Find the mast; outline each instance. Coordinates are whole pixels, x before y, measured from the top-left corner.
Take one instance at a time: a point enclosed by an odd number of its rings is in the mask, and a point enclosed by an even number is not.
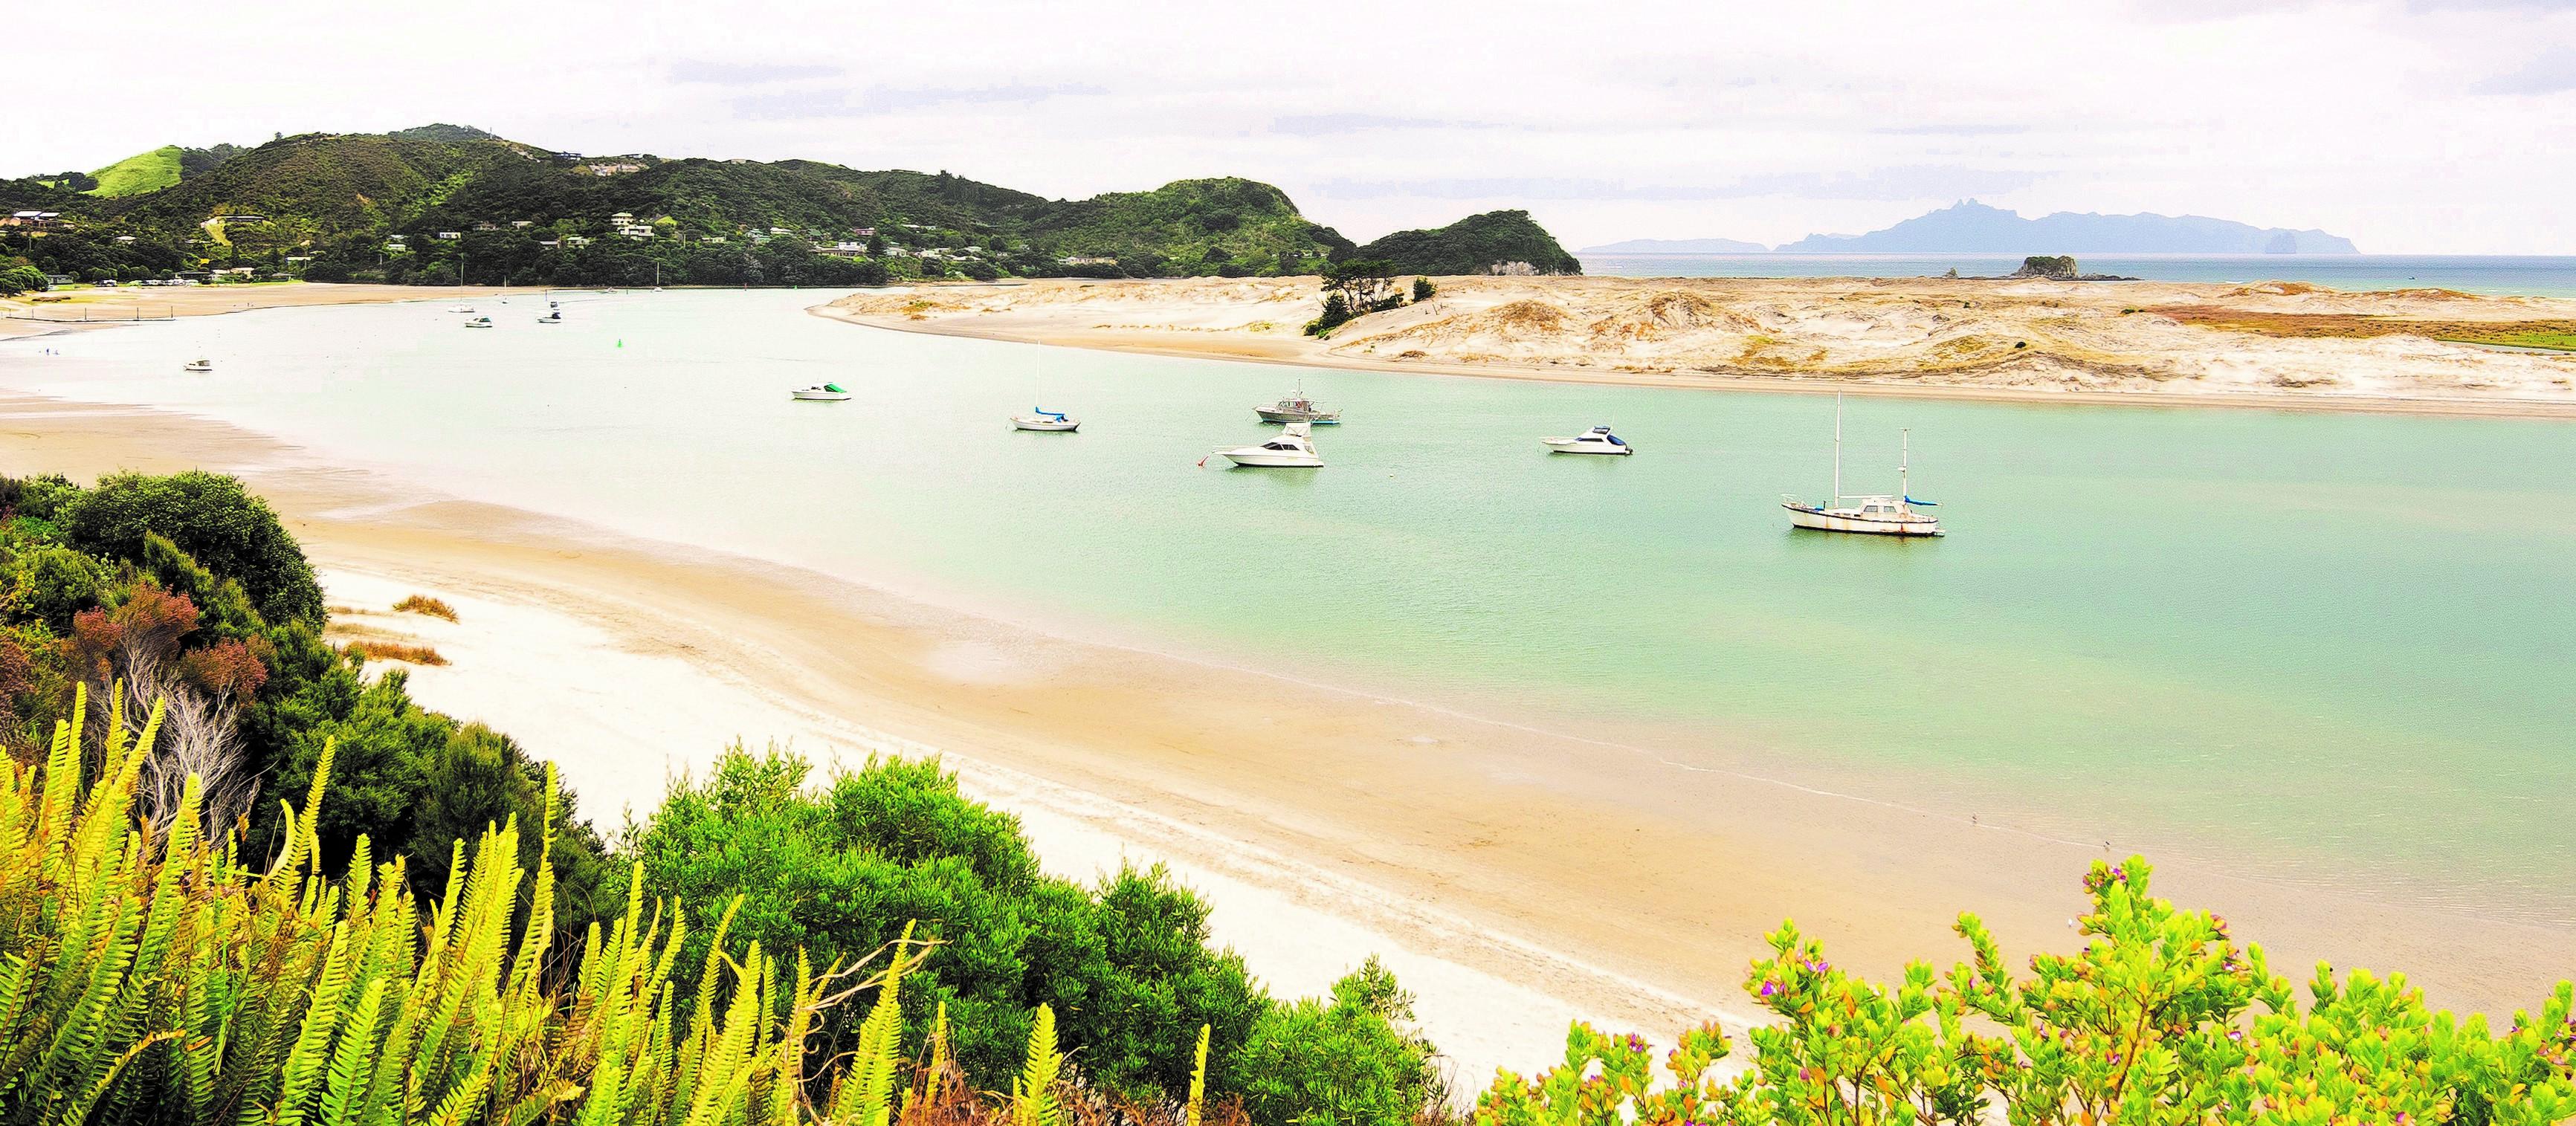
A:
[[[1898,508],[1899,512],[1906,512],[1910,503],[1910,488],[1907,482],[1908,470],[1910,462],[1910,428],[1901,428],[1900,483],[1899,503]]]
[[[1842,447],[1842,394],[1837,392],[1833,456],[1833,494],[1826,507],[1838,505],[1842,496],[1840,492],[1840,463]]]

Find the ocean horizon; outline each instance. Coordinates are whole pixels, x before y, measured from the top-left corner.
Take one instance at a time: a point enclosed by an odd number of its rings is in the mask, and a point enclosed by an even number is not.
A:
[[[2151,281],[2252,284],[2287,281],[2351,290],[2439,288],[2486,295],[2576,297],[2576,256],[2548,255],[2236,254],[2073,254],[2083,272],[2121,275]],[[1954,269],[1965,277],[2006,276],[2021,266],[2023,255],[1987,253],[1792,253],[1787,252],[1602,254],[1577,251],[1587,274],[1632,277],[1939,277]]]

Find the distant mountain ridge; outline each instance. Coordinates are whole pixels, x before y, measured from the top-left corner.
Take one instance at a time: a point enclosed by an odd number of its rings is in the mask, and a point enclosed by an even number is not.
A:
[[[1583,248],[1575,253],[1605,255],[1628,254],[1690,254],[1767,252],[1770,248],[1764,244],[1722,238],[1664,239],[1642,238]]]
[[[2244,223],[2199,216],[2168,216],[2150,213],[2124,215],[2060,212],[2033,219],[1971,200],[1862,235],[1814,235],[1776,248],[1782,252],[1969,253],[2038,254],[2200,253],[2205,254],[2351,254],[2359,252],[2350,240],[2315,229],[2258,228]]]

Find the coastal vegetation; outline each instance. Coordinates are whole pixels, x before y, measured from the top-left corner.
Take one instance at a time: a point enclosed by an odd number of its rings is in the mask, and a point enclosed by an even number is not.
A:
[[[2289,338],[2360,338],[2408,335],[2461,343],[2554,350],[2576,350],[2576,320],[2479,320],[2341,313],[2274,312],[2207,305],[2177,305],[2153,308],[2152,312],[2183,322],[2234,331]]]
[[[1490,274],[1581,274],[1581,264],[1524,210],[1502,210],[1470,216],[1440,229],[1398,231],[1356,248],[1351,257],[1386,261],[1397,272],[1439,275]]]
[[[86,490],[57,477],[0,479],[0,695],[9,711],[0,775],[0,1122],[55,1123],[856,1123],[865,1126],[1434,1126],[1467,1118],[1482,1126],[2197,1123],[2546,1125],[2576,1117],[2576,989],[2564,984],[2506,1022],[2433,1011],[2404,979],[2318,966],[2304,996],[2222,918],[2156,898],[2142,858],[2091,867],[2075,944],[2014,967],[1975,915],[1959,916],[1964,958],[1881,984],[1834,964],[1822,944],[1784,922],[1742,982],[1766,1020],[1750,1030],[1694,1029],[1660,1057],[1644,1039],[1572,1027],[1562,1063],[1529,1077],[1505,1071],[1462,1113],[1401,985],[1372,959],[1320,997],[1280,1002],[1206,937],[1207,904],[1159,870],[1125,869],[1090,886],[1044,875],[1012,816],[967,799],[937,763],[879,758],[819,779],[799,756],[734,749],[606,848],[544,765],[498,734],[417,709],[393,673],[323,644],[295,597],[311,570],[266,505],[226,478],[118,476]]]
[[[1352,256],[1387,259],[1406,272],[1467,272],[1524,262],[1545,273],[1580,269],[1524,212],[1497,212],[1434,231],[1400,232],[1366,255],[1341,235],[1306,218],[1278,187],[1234,177],[1182,180],[1153,189],[1058,201],[942,172],[860,171],[822,162],[590,157],[548,151],[462,126],[436,125],[384,134],[300,134],[248,149],[158,149],[102,171],[92,192],[60,179],[0,180],[0,208],[60,212],[43,230],[18,230],[6,246],[45,273],[94,282],[230,268],[319,281],[540,285],[870,285],[913,278],[1256,276],[1308,274]]]

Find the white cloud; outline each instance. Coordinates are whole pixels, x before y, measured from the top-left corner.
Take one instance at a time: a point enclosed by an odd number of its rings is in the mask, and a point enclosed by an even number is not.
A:
[[[277,131],[378,130],[448,120],[578,151],[822,159],[864,167],[938,168],[1057,197],[1142,187],[1185,176],[1235,174],[1278,182],[1314,217],[1359,238],[1495,206],[1526,206],[1573,246],[1638,236],[1725,236],[1780,243],[1814,231],[1870,229],[1970,195],[2017,210],[2193,213],[2339,232],[2376,251],[2576,253],[2576,217],[2559,204],[2576,171],[2576,146],[2558,145],[2576,95],[2576,3],[2563,0],[2084,4],[1836,2],[1756,6],[1649,0],[1569,6],[1425,0],[1367,10],[1364,29],[1318,34],[1320,9],[1172,3],[796,4],[751,0],[724,7],[478,0],[419,6],[130,0],[96,14],[92,31],[13,58],[20,87],[49,93],[0,120],[0,174],[92,167],[156,144],[261,141]],[[135,59],[193,59],[187,67],[136,67]]]

